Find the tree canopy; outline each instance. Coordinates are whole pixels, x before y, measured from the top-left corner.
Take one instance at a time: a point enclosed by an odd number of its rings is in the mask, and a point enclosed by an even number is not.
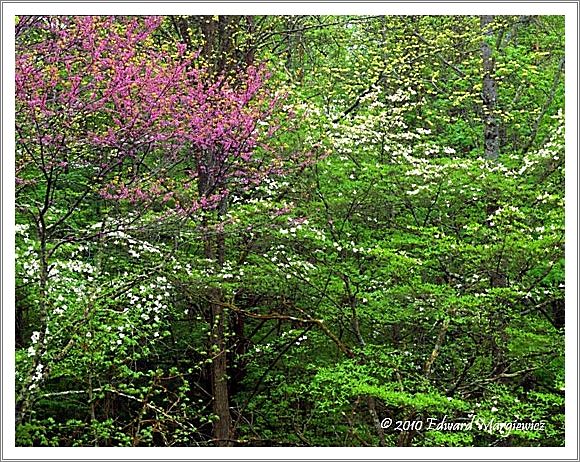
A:
[[[16,25],[16,443],[28,446],[564,446],[564,184],[564,16],[170,16],[19,16]]]

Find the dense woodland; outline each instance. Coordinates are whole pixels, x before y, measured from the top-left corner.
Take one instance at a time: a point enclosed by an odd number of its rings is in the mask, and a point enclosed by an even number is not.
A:
[[[559,446],[564,444],[564,17],[557,16],[168,16],[164,17],[22,16],[16,20],[16,441],[19,446]],[[428,423],[445,418],[448,422],[542,422],[541,428],[501,429],[478,426],[463,430],[431,429]]]

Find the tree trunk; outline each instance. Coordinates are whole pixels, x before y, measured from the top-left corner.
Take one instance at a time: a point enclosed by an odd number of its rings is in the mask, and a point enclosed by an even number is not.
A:
[[[482,90],[483,108],[484,136],[484,158],[493,160],[497,159],[499,155],[499,129],[495,113],[495,108],[497,100],[497,85],[493,76],[494,72],[495,63],[492,57],[492,48],[490,44],[490,39],[493,35],[493,31],[489,27],[495,17],[491,15],[485,15],[480,17],[483,38],[481,44],[481,49],[483,61],[483,86]]]
[[[218,288],[213,294],[212,313],[212,335],[211,344],[213,357],[211,377],[212,382],[213,406],[213,413],[220,418],[214,425],[213,436],[217,446],[231,446],[232,432],[232,425],[229,407],[229,400],[227,348],[226,329],[229,317],[221,303],[222,299]],[[225,238],[224,233],[218,230],[215,239],[217,262],[218,266],[222,269],[225,259]],[[223,217],[227,210],[227,201],[223,198],[218,211],[218,217]]]
[[[227,359],[225,335],[225,322],[226,314],[222,305],[216,300],[212,305],[212,332],[211,341],[213,360],[211,364],[211,377],[213,401],[213,413],[220,419],[214,423],[213,432],[213,437],[214,441],[217,446],[231,446],[231,417],[229,407],[229,400],[227,370]],[[216,292],[215,297],[219,296]]]
[[[209,292],[210,304],[208,308],[211,327],[210,354],[213,359],[210,366],[211,389],[213,398],[212,411],[218,420],[214,423],[212,437],[216,446],[231,446],[234,433],[229,405],[228,356],[227,352],[228,342],[226,337],[230,314],[224,309],[221,291],[216,288]],[[235,72],[243,63],[239,56],[235,41],[235,32],[244,28],[244,16],[199,16],[197,25],[203,39],[202,56],[215,75],[228,75]],[[214,152],[205,152],[200,155],[198,186],[200,197],[207,197],[213,192],[220,191],[217,184],[220,169]],[[222,268],[226,257],[226,242],[224,233],[218,228],[206,233],[204,241],[205,257],[216,261],[216,268]],[[217,219],[222,219],[227,211],[227,199],[222,199],[217,211]],[[249,53],[245,57],[245,64],[253,64],[253,51],[251,43],[248,47]],[[248,28],[253,28],[253,20],[248,19],[245,24]],[[207,228],[209,222],[205,219],[202,223],[203,228]]]
[[[19,300],[17,294],[16,298],[15,309],[15,344],[16,348],[22,348],[24,345],[24,340],[23,336],[24,328],[24,309],[21,302]]]

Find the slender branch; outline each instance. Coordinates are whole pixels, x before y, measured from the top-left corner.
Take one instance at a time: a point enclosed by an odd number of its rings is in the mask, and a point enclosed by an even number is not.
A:
[[[552,103],[556,93],[560,80],[562,74],[563,74],[565,63],[565,56],[562,56],[559,63],[549,95],[544,104],[540,113],[536,119],[532,128],[532,133],[528,141],[522,150],[523,154],[527,153],[534,143],[538,133],[540,125],[543,119]]]
[[[424,373],[428,378],[432,373],[432,368],[433,364],[438,356],[446,335],[449,326],[450,320],[448,316],[443,322],[440,329],[437,339],[431,354],[427,360],[424,366]]]

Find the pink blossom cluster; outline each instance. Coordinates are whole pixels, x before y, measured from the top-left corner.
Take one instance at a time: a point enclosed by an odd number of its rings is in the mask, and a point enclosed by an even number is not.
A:
[[[266,176],[287,172],[288,161],[270,150],[261,138],[273,135],[277,127],[269,122],[277,100],[264,87],[268,76],[264,66],[250,67],[233,82],[224,76],[212,77],[209,71],[194,65],[197,56],[180,43],[159,46],[155,33],[164,19],[159,17],[52,16],[34,22],[35,35],[22,31],[17,39],[16,64],[17,144],[28,154],[20,158],[19,173],[32,165],[46,174],[63,171],[76,155],[78,165],[91,165],[94,171],[92,176],[104,198],[116,200],[174,202],[177,210],[184,213],[215,208],[234,190],[247,190],[261,183]],[[147,175],[137,168],[126,168],[130,165],[148,165]],[[261,126],[269,126],[266,134]]]

